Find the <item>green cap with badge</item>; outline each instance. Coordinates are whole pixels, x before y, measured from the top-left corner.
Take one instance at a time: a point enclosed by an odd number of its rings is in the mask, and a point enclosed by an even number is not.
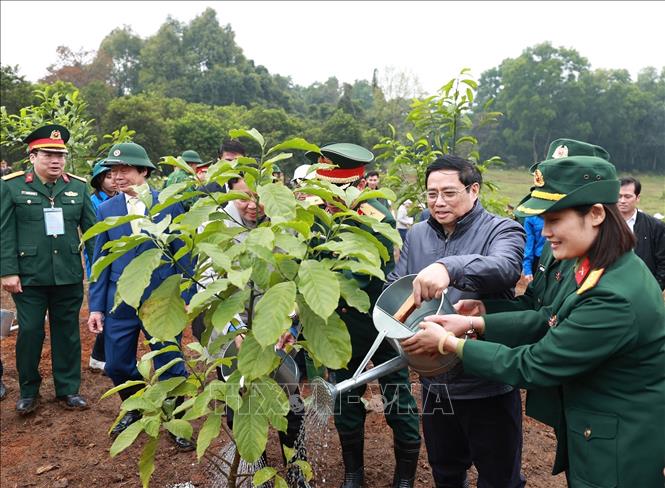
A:
[[[373,161],[374,155],[371,151],[361,146],[351,143],[335,143],[322,146],[320,152],[308,151],[305,155],[308,159],[314,163],[320,163],[336,165],[338,168],[326,169],[318,168],[316,171],[317,178],[339,184],[351,183],[363,177],[365,173],[365,165]]]
[[[147,168],[151,170],[157,169],[150,160],[146,151],[143,147],[135,143],[128,142],[114,145],[109,151],[107,158],[101,163],[105,166],[126,165],[141,168]]]
[[[28,144],[28,152],[35,150],[39,150],[47,152],[67,153],[66,144],[70,137],[70,133],[68,129],[61,125],[53,124],[49,124],[36,129],[23,139],[24,143]]]
[[[615,167],[605,159],[594,156],[570,156],[546,160],[540,163],[534,173],[534,184],[529,195],[516,207],[515,214],[519,217],[526,217],[573,207],[601,203],[612,204],[617,202],[620,186]]]

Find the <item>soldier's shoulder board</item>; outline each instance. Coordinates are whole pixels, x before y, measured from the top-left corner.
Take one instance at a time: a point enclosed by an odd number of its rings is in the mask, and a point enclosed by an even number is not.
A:
[[[380,221],[384,220],[386,218],[385,214],[370,204],[366,202],[359,205],[359,209],[363,214],[376,219]]]
[[[604,272],[604,267],[599,269],[595,269],[590,272],[576,293],[580,295],[596,286]]]
[[[66,174],[70,177],[78,180],[82,182],[87,184],[87,180],[83,177],[78,176],[74,174],[67,172]]]
[[[2,180],[6,181],[21,176],[25,174],[25,171],[18,171],[11,173],[2,177]]]

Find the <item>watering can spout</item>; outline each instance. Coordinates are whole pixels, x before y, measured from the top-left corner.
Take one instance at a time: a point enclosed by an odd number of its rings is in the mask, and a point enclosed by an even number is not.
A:
[[[326,381],[319,377],[312,381],[312,386],[315,409],[320,412],[325,413],[332,414],[336,399],[339,395],[359,386],[364,385],[376,379],[405,368],[408,364],[407,359],[401,356],[397,356],[383,363],[337,384],[333,384]]]

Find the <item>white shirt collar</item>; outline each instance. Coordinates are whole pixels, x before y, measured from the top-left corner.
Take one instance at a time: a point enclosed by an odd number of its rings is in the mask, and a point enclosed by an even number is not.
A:
[[[626,222],[632,231],[634,231],[634,226],[635,224],[638,211],[638,209],[636,209],[634,213],[630,218],[626,219]]]

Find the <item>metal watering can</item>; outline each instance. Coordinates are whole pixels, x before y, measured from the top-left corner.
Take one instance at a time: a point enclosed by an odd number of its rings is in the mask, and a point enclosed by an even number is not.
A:
[[[448,372],[458,365],[460,361],[455,354],[441,355],[434,358],[421,355],[409,355],[403,351],[399,341],[411,337],[419,330],[418,325],[425,317],[431,315],[456,313],[444,291],[440,300],[431,300],[423,303],[409,315],[403,323],[393,317],[413,291],[412,284],[417,274],[403,276],[384,290],[375,304],[372,316],[374,325],[379,334],[367,354],[352,377],[334,385],[318,377],[312,381],[314,403],[316,410],[332,412],[335,400],[338,395],[381,377],[409,366],[422,376],[429,377]],[[381,343],[385,338],[400,355],[392,359],[365,371],[365,367]]]
[[[15,317],[16,317],[15,312],[9,310],[1,309],[0,312],[0,338],[4,338],[9,336],[12,331],[18,329],[18,325],[14,325]]]

